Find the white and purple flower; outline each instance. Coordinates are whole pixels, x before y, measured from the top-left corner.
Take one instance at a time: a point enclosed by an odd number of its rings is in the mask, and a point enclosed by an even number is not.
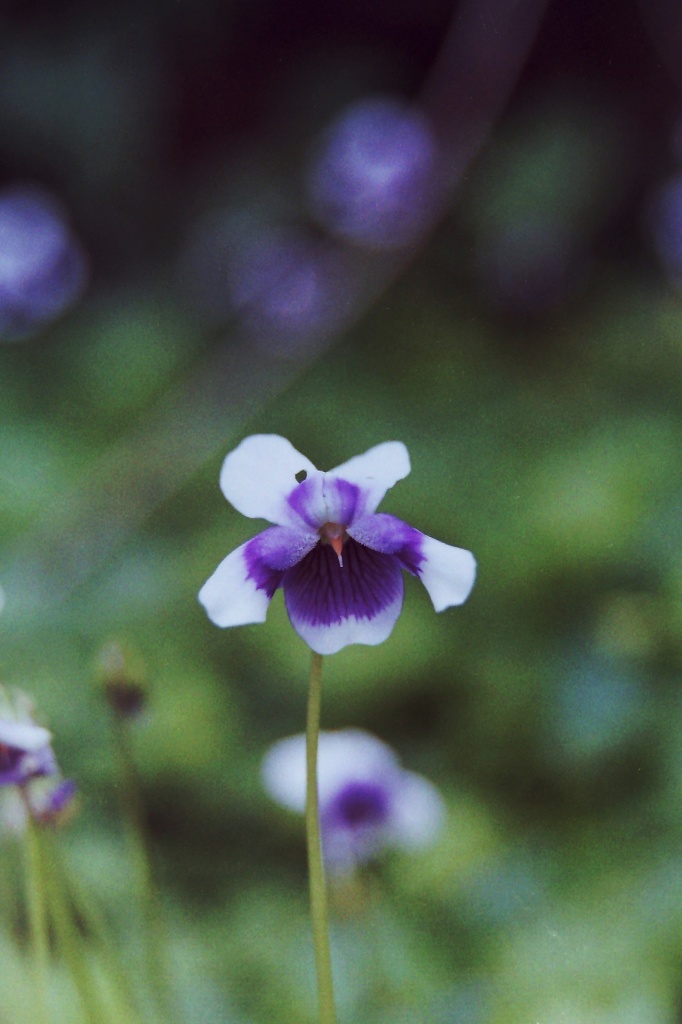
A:
[[[0,832],[23,833],[29,816],[42,824],[59,824],[68,817],[75,805],[77,790],[74,782],[61,777],[51,744],[52,734],[34,721],[32,702],[26,694],[17,691],[11,696],[0,686]]]
[[[22,694],[18,694],[13,704],[2,692],[0,703],[0,786],[22,786],[32,778],[56,774],[57,766],[51,746],[51,735],[48,730],[36,724],[32,719],[30,701]]]
[[[247,438],[225,458],[219,483],[227,499],[242,515],[267,519],[274,524],[229,554],[200,590],[199,599],[214,624],[224,627],[265,621],[268,605],[276,590],[283,587],[288,616],[299,635],[319,654],[332,654],[353,643],[376,645],[388,638],[403,606],[403,568],[422,580],[437,612],[465,601],[473,586],[477,567],[470,551],[437,541],[395,517],[375,510],[388,489],[410,472],[409,456],[402,442],[384,442],[324,474],[279,435],[255,435]]]
[[[333,872],[346,872],[391,846],[411,850],[425,847],[433,843],[441,828],[445,813],[443,801],[436,787],[421,775],[404,770],[390,747],[367,732],[356,729],[320,733],[318,749],[318,785],[321,838],[327,867]],[[306,809],[306,737],[301,734],[277,741],[265,755],[262,766],[262,780],[267,793],[283,807],[301,813]]]

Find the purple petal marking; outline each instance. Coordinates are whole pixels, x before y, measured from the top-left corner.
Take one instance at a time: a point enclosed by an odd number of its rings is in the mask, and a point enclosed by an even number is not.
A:
[[[328,521],[348,526],[356,519],[364,515],[367,495],[360,486],[343,479],[321,475],[304,481],[290,493],[287,499],[290,507],[308,528],[317,530]]]
[[[314,626],[328,626],[340,623],[349,618],[371,620],[390,605],[402,599],[403,585],[399,561],[390,555],[370,550],[349,537],[343,547],[343,567],[329,544],[318,543],[299,563],[285,573],[283,583],[287,609],[293,624],[302,623]]]
[[[384,825],[389,817],[391,805],[390,794],[386,786],[369,780],[352,780],[346,783],[324,810],[322,826],[329,828],[364,829]]]
[[[244,559],[247,569],[247,578],[253,581],[258,589],[263,590],[270,599],[282,584],[285,572],[301,560],[318,542],[317,534],[293,530],[285,527],[273,526],[263,531],[246,544],[244,551]]]
[[[56,774],[57,764],[52,750],[49,745],[34,751],[27,751],[23,749],[0,743],[0,785],[21,785],[31,778]]]
[[[392,810],[392,794],[387,785],[377,781],[357,779],[348,781],[323,810],[321,818],[321,828],[324,853],[329,868],[333,871],[352,868],[353,864],[371,859],[387,842],[390,832],[390,822]]]
[[[425,560],[423,549],[424,534],[394,516],[384,513],[374,513],[363,518],[348,528],[348,534],[364,547],[395,557],[402,568],[416,576],[420,576],[420,568]]]
[[[325,477],[323,485],[323,493],[326,509],[326,521],[340,524],[347,526],[364,513],[365,502],[363,492],[359,486],[343,479]]]
[[[287,498],[288,505],[304,524],[315,531],[327,521],[323,492],[324,477],[322,473],[314,476],[310,476],[291,491]]]
[[[21,770],[22,761],[26,756],[26,752],[17,748],[10,747],[5,744],[0,744],[0,785],[9,785],[16,784],[22,781],[23,774]]]

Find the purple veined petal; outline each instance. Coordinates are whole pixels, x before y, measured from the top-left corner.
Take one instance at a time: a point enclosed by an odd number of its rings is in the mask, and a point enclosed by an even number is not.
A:
[[[399,562],[396,558],[364,547],[349,538],[343,546],[343,566],[329,544],[320,543],[296,565],[285,573],[283,583],[287,610],[293,627],[313,650],[322,655],[335,653],[348,645],[356,643],[374,645],[381,643],[389,636],[402,609],[403,583]]]
[[[304,529],[317,531],[325,523],[330,521],[324,496],[324,490],[325,474],[317,472],[305,479],[290,493],[287,499],[287,512],[290,523],[295,524]]]
[[[408,849],[424,847],[431,844],[436,838],[443,825],[445,817],[445,807],[444,802],[436,786],[422,776],[411,772],[403,771],[393,796],[390,825],[392,836],[396,843]]]
[[[419,575],[419,569],[425,559],[423,548],[424,534],[398,518],[386,513],[375,513],[366,516],[351,525],[348,529],[348,534],[359,543],[375,551],[395,556],[402,567],[414,575]]]
[[[221,563],[199,592],[199,600],[213,623],[222,627],[264,622],[271,597],[278,584],[265,588],[263,582],[249,576],[249,567],[245,555],[249,541],[229,554]]]
[[[308,478],[321,477],[311,461],[297,451],[287,439],[278,435],[257,434],[246,438],[225,458],[220,475],[220,486],[227,500],[242,514],[251,518],[262,518],[279,525],[285,526],[292,523],[291,509],[286,500],[299,485],[298,475],[305,473]]]
[[[338,505],[342,510],[344,501],[348,500],[339,486],[342,482],[359,488],[360,496],[355,500],[352,512],[354,519],[374,512],[388,490],[410,473],[410,464],[409,455],[403,442],[393,441],[382,443],[336,467],[325,474],[325,496],[331,509],[335,512]],[[347,525],[354,520],[330,515],[330,521],[341,522]]]
[[[417,574],[427,590],[436,611],[439,612],[449,607],[462,604],[468,597],[473,587],[476,575],[476,560],[469,550],[449,545],[423,534],[421,550],[423,560],[418,569]]]
[[[199,599],[214,623],[224,627],[265,621],[268,605],[275,592],[282,584],[284,572],[305,557],[318,542],[317,534],[273,526],[260,533],[227,556],[199,592]]]

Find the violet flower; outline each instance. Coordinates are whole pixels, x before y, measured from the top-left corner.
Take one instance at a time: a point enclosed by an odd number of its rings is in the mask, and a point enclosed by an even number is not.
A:
[[[34,721],[32,700],[25,694],[18,691],[11,696],[0,686],[0,831],[23,835],[29,817],[43,825],[57,825],[69,818],[76,804],[77,788],[73,781],[62,778],[51,746],[52,734]]]
[[[31,717],[30,704],[25,695],[17,694],[13,705],[4,694],[0,693],[0,786],[22,786],[31,779],[39,776],[52,775],[57,772],[57,765],[51,746],[51,735],[48,730],[36,724]]]
[[[225,458],[220,477],[222,492],[238,511],[251,518],[261,517],[275,523],[228,555],[201,589],[198,597],[214,624],[225,627],[265,621],[268,605],[276,590],[283,587],[288,616],[299,634],[317,654],[332,654],[353,643],[376,645],[388,638],[403,606],[403,569],[418,577],[426,588],[437,612],[465,601],[474,583],[476,564],[472,552],[437,541],[395,517],[375,510],[388,489],[410,472],[409,456],[402,442],[384,442],[324,474],[279,435],[255,435],[247,438]]]
[[[361,729],[320,732],[318,751],[318,785],[321,835],[326,866],[334,873],[346,872],[372,858],[386,847],[397,847],[410,850],[426,847],[435,840],[444,819],[444,804],[436,787],[424,777],[401,768],[395,753],[383,742]],[[300,813],[304,813],[306,797],[306,737],[302,733],[276,742],[265,755],[262,766],[262,779],[266,791],[280,805]]]
[[[437,160],[436,143],[427,121],[422,113],[396,99],[377,97],[357,102],[342,112],[328,127],[308,174],[308,189],[313,210],[318,220],[333,234],[355,244],[371,248],[391,248],[410,244],[427,223],[434,204],[434,179]]]
[[[0,191],[0,341],[16,341],[28,337],[66,311],[80,296],[85,286],[87,275],[87,263],[81,247],[72,232],[60,204],[41,188],[28,185],[20,185]]]

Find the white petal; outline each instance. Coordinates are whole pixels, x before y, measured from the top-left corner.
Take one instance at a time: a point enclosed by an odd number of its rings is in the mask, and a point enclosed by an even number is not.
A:
[[[380,782],[384,780],[391,780],[399,774],[399,765],[396,755],[388,745],[361,729],[347,729],[321,733],[318,751],[318,783],[320,802],[323,806],[351,782]]]
[[[433,842],[441,828],[445,817],[445,805],[437,788],[430,781],[415,773],[402,771],[399,783],[396,787],[391,818],[391,827],[396,842],[408,848],[423,847]]]
[[[10,747],[29,752],[41,750],[49,745],[51,738],[51,733],[45,728],[32,724],[10,720],[0,720],[0,742]]]
[[[389,746],[359,728],[320,733],[318,745],[318,788],[320,805],[323,807],[350,782],[379,780],[396,777],[401,778],[397,758]],[[262,763],[261,775],[264,787],[271,797],[281,805],[301,813],[305,810],[306,792],[306,738],[303,733],[276,742],[267,752]]]
[[[229,554],[219,565],[213,574],[202,587],[198,596],[212,622],[222,627],[264,622],[270,599],[265,591],[257,588],[256,583],[248,578],[248,568],[243,554],[248,542]]]
[[[408,475],[411,467],[407,450],[403,442],[391,441],[374,446],[362,455],[356,456],[325,474],[326,479],[340,479],[356,485],[363,491],[364,497],[362,515],[373,513],[386,493],[394,484]]]
[[[262,762],[261,777],[265,790],[277,803],[291,810],[303,813],[305,809],[306,797],[306,738],[304,733],[279,740],[268,750]]]
[[[220,475],[220,486],[228,501],[243,515],[253,518],[263,518],[279,525],[285,525],[291,521],[291,514],[286,504],[286,498],[297,486],[296,474],[304,471],[310,476],[318,473],[313,464],[296,450],[287,439],[278,435],[259,434],[248,437],[225,458]]]
[[[468,550],[445,544],[424,534],[421,549],[424,560],[418,567],[418,574],[430,596],[436,611],[441,611],[451,606],[462,604],[470,594],[476,575],[476,562],[472,553]]]
[[[293,617],[289,609],[291,621],[296,631],[313,651],[322,655],[331,655],[352,644],[377,645],[385,641],[390,634],[401,612],[403,597],[402,592],[397,599],[375,614],[373,618],[356,618],[351,615],[339,622],[328,624],[315,624]]]

